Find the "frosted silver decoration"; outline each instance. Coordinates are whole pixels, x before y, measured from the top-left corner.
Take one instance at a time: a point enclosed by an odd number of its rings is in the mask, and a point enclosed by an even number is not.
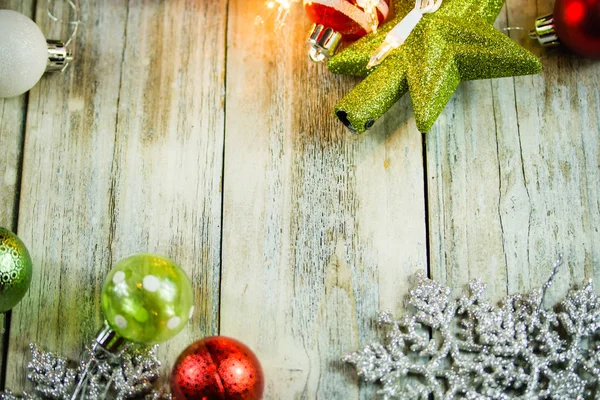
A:
[[[149,348],[128,348],[118,355],[105,358],[98,358],[97,353],[87,351],[84,358],[88,361],[73,365],[65,358],[53,353],[40,351],[34,343],[29,346],[33,357],[27,366],[28,378],[34,385],[34,393],[25,393],[21,396],[17,396],[8,391],[0,394],[0,400],[70,400],[77,385],[79,378],[83,376],[88,366],[93,366],[86,381],[85,390],[76,397],[80,399],[93,400],[108,399],[123,400],[127,399],[170,400],[170,395],[154,389],[154,384],[159,376],[160,363],[156,357],[157,346]]]
[[[543,288],[528,293],[509,296],[494,308],[484,297],[485,286],[478,280],[471,282],[465,295],[457,300],[451,298],[451,290],[420,274],[416,274],[416,285],[410,292],[407,300],[412,310],[402,318],[394,320],[389,312],[380,314],[379,323],[388,331],[385,343],[373,343],[343,359],[355,365],[360,376],[369,382],[379,382],[382,386],[378,393],[385,399],[585,399],[599,398],[600,366],[600,303],[590,280],[580,288],[571,290],[564,301],[551,310],[544,309],[541,302],[552,278]]]

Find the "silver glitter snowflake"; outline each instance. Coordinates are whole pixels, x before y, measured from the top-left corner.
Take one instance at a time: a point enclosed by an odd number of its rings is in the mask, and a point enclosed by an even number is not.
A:
[[[32,359],[28,365],[28,378],[35,386],[33,393],[25,393],[21,396],[17,396],[8,391],[0,395],[0,400],[71,400],[77,390],[77,399],[96,400],[109,398],[119,400],[144,398],[150,400],[168,400],[170,396],[155,390],[153,385],[159,376],[160,363],[156,357],[156,346],[149,348],[127,348],[117,355],[109,355],[96,351],[87,350],[83,361],[74,366],[65,358],[53,353],[40,351],[35,344],[30,344]]]
[[[411,313],[396,321],[388,311],[380,315],[379,322],[388,332],[385,344],[375,343],[345,357],[344,361],[355,365],[360,376],[369,382],[379,382],[384,386],[377,392],[386,399],[600,399],[600,299],[594,292],[591,281],[586,282],[581,288],[570,291],[564,301],[551,310],[544,309],[541,303],[552,278],[543,288],[528,293],[509,296],[494,308],[484,297],[485,286],[478,280],[471,282],[465,295],[457,300],[451,298],[451,290],[427,278],[422,273],[416,275],[416,286],[410,291],[408,302],[412,309]],[[558,262],[552,276],[556,273]]]

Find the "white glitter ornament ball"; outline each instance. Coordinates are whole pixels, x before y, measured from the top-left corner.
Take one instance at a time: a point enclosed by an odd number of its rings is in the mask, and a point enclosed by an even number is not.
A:
[[[17,96],[31,89],[40,79],[46,68],[48,57],[48,49],[46,40],[41,30],[31,19],[20,13],[9,10],[0,10],[0,98],[4,98]]]

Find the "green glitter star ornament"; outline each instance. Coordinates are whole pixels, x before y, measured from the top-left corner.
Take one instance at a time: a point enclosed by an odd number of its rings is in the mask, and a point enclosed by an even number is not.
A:
[[[383,42],[387,33],[393,28],[414,8],[415,2],[411,0],[396,0],[394,4],[396,17],[373,34],[367,35],[330,59],[328,66],[333,73],[366,77],[363,81],[335,106],[336,116],[354,133],[363,133],[396,102],[406,93],[410,91],[417,127],[421,132],[429,131],[448,102],[461,81],[533,74],[542,71],[539,59],[492,26],[503,5],[504,0],[444,0],[438,11],[423,16],[405,42],[377,66],[369,70],[367,66],[373,54]]]

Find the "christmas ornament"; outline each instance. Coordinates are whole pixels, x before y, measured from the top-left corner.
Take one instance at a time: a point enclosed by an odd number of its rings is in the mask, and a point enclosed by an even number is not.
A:
[[[138,254],[119,261],[108,275],[103,285],[101,297],[102,308],[107,324],[101,328],[78,368],[67,368],[67,361],[50,353],[39,353],[33,347],[34,360],[30,365],[30,377],[36,385],[36,392],[41,398],[64,399],[103,399],[112,391],[116,391],[118,399],[136,397],[144,393],[150,393],[152,381],[157,377],[158,363],[134,352],[128,363],[128,348],[132,349],[137,344],[155,344],[169,339],[178,333],[192,315],[193,294],[190,282],[183,270],[170,259],[155,254]]]
[[[227,337],[215,336],[197,341],[184,350],[175,363],[171,377],[171,391],[175,400],[257,400],[262,398],[264,383],[262,368],[254,353],[246,346],[238,341]]]
[[[554,13],[540,17],[536,20],[535,29],[530,32],[530,37],[538,39],[539,43],[545,46],[554,46],[562,43],[572,51],[582,56],[592,58],[600,58],[600,0],[558,0],[555,4]]]
[[[156,359],[156,346],[148,348],[129,347],[117,357],[100,357],[93,351],[87,349],[85,360],[78,365],[70,366],[70,361],[54,353],[40,351],[33,343],[30,347],[32,358],[27,367],[28,378],[34,385],[34,392],[17,396],[8,391],[0,395],[1,400],[15,400],[19,399],[30,400],[69,400],[78,382],[86,373],[89,377],[82,397],[88,400],[102,400],[108,398],[119,400],[139,398],[154,399],[167,399],[171,397],[155,389],[153,385],[159,377],[160,362]],[[90,363],[94,365],[93,369],[87,368]]]
[[[6,312],[13,308],[25,295],[29,287],[32,277],[32,261],[29,253],[26,247],[19,237],[6,229],[0,227],[0,312]]]
[[[382,26],[377,33],[366,36],[331,58],[327,66],[334,73],[366,77],[361,83],[335,106],[335,114],[352,132],[363,133],[404,94],[410,91],[417,127],[422,132],[428,132],[462,80],[493,78],[536,73],[542,69],[538,59],[492,26],[503,4],[503,0],[444,0],[437,11],[421,15],[403,44],[390,52],[380,64],[371,69],[367,68],[373,56],[377,55],[388,34],[414,10],[414,3],[396,0],[394,4],[397,17]]]
[[[72,55],[67,49],[66,45],[57,40],[47,40],[38,26],[30,19],[24,15],[15,11],[7,10],[0,10],[0,98],[14,97],[24,93],[31,89],[40,79],[45,72],[58,72],[63,71],[72,59]]]
[[[545,294],[561,262],[555,265],[551,278],[544,287],[525,294],[518,294],[507,297],[498,308],[491,305],[484,297],[485,286],[478,279],[470,283],[466,294],[457,300],[451,299],[451,289],[426,278],[422,273],[416,275],[416,287],[410,291],[408,302],[413,309],[409,314],[395,321],[389,312],[383,313],[378,322],[388,329],[387,340],[383,343],[373,343],[343,359],[355,365],[360,376],[369,382],[380,382],[383,386],[379,392],[385,399],[450,399],[455,398],[478,399],[588,399],[597,397],[597,389],[600,382],[600,299],[595,293],[590,280],[582,288],[570,291],[565,300],[556,307],[556,311],[544,309],[542,305]]]
[[[165,341],[176,335],[185,325],[193,312],[193,293],[190,281],[184,271],[170,259],[152,254],[138,254],[120,261],[111,271],[105,281],[102,291],[102,307],[107,323],[119,336],[136,343],[153,344]]]
[[[306,13],[315,24],[310,32],[309,41],[310,48],[309,56],[313,61],[318,62],[327,59],[335,53],[342,40],[355,40],[371,32],[377,31],[378,26],[390,15],[389,0],[304,0],[304,6]]]

